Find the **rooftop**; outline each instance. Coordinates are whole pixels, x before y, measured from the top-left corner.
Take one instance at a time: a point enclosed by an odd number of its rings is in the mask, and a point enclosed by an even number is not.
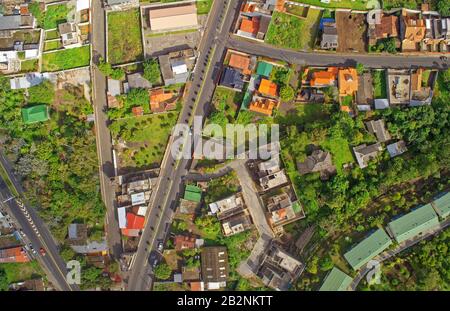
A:
[[[319,291],[346,291],[350,285],[352,281],[352,278],[343,272],[339,269],[335,267],[331,270],[331,271],[326,277],[321,287],[320,287]]]
[[[246,75],[251,73],[250,69],[250,60],[251,62],[250,56],[235,53],[231,53],[231,54],[228,65],[233,68],[239,69]]]
[[[201,201],[202,195],[202,191],[199,187],[191,185],[187,185],[185,189],[184,198],[186,200],[195,202],[199,203]]]
[[[262,79],[258,90],[261,94],[271,96],[276,97],[278,93],[278,88],[277,84],[267,79]]]
[[[49,114],[47,105],[38,105],[30,107],[22,108],[22,117],[23,121],[25,124],[29,124],[46,121],[49,119]]]
[[[338,73],[339,95],[342,96],[352,96],[357,92],[358,88],[358,77],[357,72],[355,68],[346,68],[344,69],[340,69]]]
[[[449,216],[450,216],[450,193],[448,192],[443,194],[442,194],[436,198],[435,199],[432,203],[432,205],[435,209],[437,213],[441,218],[445,218]]]
[[[388,131],[387,131],[385,123],[383,119],[378,119],[380,120],[373,120],[365,122],[368,132],[376,136],[378,141],[381,142],[385,142],[391,139],[391,137]]]

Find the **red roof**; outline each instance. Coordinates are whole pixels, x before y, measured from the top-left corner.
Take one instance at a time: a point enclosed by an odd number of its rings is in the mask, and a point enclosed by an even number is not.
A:
[[[177,235],[174,240],[175,248],[177,250],[190,249],[195,248],[195,244],[196,238],[187,236],[179,235]]]
[[[143,107],[139,106],[135,107],[132,108],[132,113],[136,116],[142,116],[144,114],[144,110]]]
[[[259,17],[254,17],[251,19],[243,19],[241,25],[240,30],[246,32],[251,33],[255,36],[258,32],[260,25],[260,21]]]
[[[144,228],[145,218],[145,217],[134,215],[136,214],[131,213],[127,213],[127,229],[131,230],[136,229],[141,230]]]

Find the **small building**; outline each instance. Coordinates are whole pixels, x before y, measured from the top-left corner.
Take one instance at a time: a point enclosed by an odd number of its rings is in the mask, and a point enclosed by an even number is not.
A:
[[[338,69],[335,67],[328,67],[327,70],[319,70],[317,71],[315,70],[310,73],[312,71],[307,68],[305,72],[305,76],[310,76],[309,83],[311,87],[319,88],[323,87],[336,86],[337,77]],[[308,81],[303,81],[306,82]]]
[[[140,232],[144,229],[145,219],[145,217],[136,215],[132,213],[128,212],[126,216],[127,222],[126,228],[125,229],[121,229],[123,235],[131,237],[138,237]]]
[[[222,288],[226,286],[226,282],[228,278],[229,268],[227,248],[223,246],[214,246],[212,247],[203,247],[201,253],[201,265],[202,279],[206,284],[208,289],[217,288]]]
[[[397,243],[401,243],[414,238],[438,227],[439,225],[439,219],[431,204],[426,205],[416,209],[401,217],[393,221],[388,224],[387,229],[390,234],[397,242]]]
[[[29,262],[30,260],[25,250],[20,246],[14,246],[16,247],[11,247],[0,249],[0,263],[22,263]]]
[[[184,4],[178,4],[171,6],[150,7],[149,11],[149,15],[150,29],[153,31],[165,31],[177,29],[184,29],[193,28],[198,26],[197,13],[197,8],[195,3],[188,3]]]
[[[176,235],[174,239],[174,243],[176,251],[180,251],[186,249],[192,249],[196,247],[195,242],[196,244],[196,238],[194,237],[182,235]]]
[[[450,215],[450,193],[448,192],[440,195],[432,202],[431,203],[436,212],[439,216],[441,219],[445,219],[449,217]]]
[[[267,79],[262,79],[258,89],[259,93],[260,93],[263,95],[264,95],[272,97],[277,97],[278,95],[278,85],[275,83]]]
[[[322,285],[319,290],[320,291],[347,291],[349,286],[352,282],[352,278],[343,272],[339,269],[335,267],[331,270],[331,271],[326,277]]]
[[[166,91],[162,88],[157,88],[159,89],[153,89],[149,91],[150,95],[150,109],[153,113],[157,113],[176,109],[176,102],[177,98],[173,92]]]
[[[354,270],[358,270],[359,269],[390,246],[393,242],[383,229],[378,229],[373,233],[355,246],[349,251],[344,254],[344,256],[347,261]]]
[[[71,245],[82,245],[86,244],[87,238],[87,225],[83,224],[76,224],[74,223],[69,225],[68,230],[68,243]]]
[[[298,201],[293,190],[292,186],[287,186],[281,189],[280,188],[280,193],[275,194],[268,197],[264,202],[267,209],[267,216],[269,225],[270,225],[275,233],[283,233],[282,227],[288,224],[303,218],[306,216],[301,205]]]
[[[324,23],[322,32],[321,49],[327,50],[336,49],[337,49],[338,45],[338,34],[337,30],[336,23],[332,23],[328,22]]]
[[[404,153],[407,151],[406,143],[402,140],[399,141],[394,143],[387,146],[388,153],[389,153],[391,158],[395,157]]]
[[[265,191],[269,190],[288,183],[288,179],[286,175],[284,170],[275,173],[261,178],[260,179],[259,181],[262,188]]]
[[[110,78],[109,77],[107,81],[108,87],[108,94],[115,97],[122,94],[122,84],[120,80],[115,80]]]
[[[407,10],[403,9],[400,18],[400,39],[403,41],[401,46],[402,52],[411,52],[418,51],[420,42],[425,38],[426,30],[425,21],[421,18],[420,14],[414,13],[409,13]]]
[[[369,133],[375,135],[378,141],[378,142],[383,143],[390,140],[391,136],[386,127],[385,123],[383,119],[378,119],[380,120],[373,120],[365,122],[366,127]]]
[[[378,155],[383,149],[383,148],[380,143],[376,143],[368,146],[365,144],[361,145],[353,148],[354,153],[360,168],[364,168],[368,166],[368,162],[373,159],[375,159]]]
[[[209,206],[211,213],[216,215],[220,220],[235,214],[242,212],[245,208],[243,199],[241,194],[239,193],[218,201],[211,203]]]
[[[1,16],[0,17],[0,31],[7,30],[8,30],[31,29],[36,27],[36,20],[33,16],[29,15],[3,15]]]
[[[256,71],[257,75],[262,76],[266,78],[269,78],[273,69],[273,65],[269,63],[263,61],[259,61],[257,65],[257,69]]]
[[[238,35],[246,37],[255,38],[257,37],[259,31],[261,18],[260,16],[256,16],[250,17],[243,16],[239,30],[237,32]]]
[[[79,41],[77,27],[75,23],[65,22],[67,23],[62,23],[58,25],[58,30],[61,37],[62,46],[66,48],[78,45]]]
[[[248,110],[268,116],[272,116],[273,112],[274,109],[279,107],[279,102],[271,99],[254,96],[253,100],[250,104],[248,108]]]
[[[184,199],[190,201],[198,203],[202,202],[201,201],[202,195],[202,191],[199,187],[192,185],[186,185],[184,196]]]
[[[135,73],[127,75],[127,79],[129,88],[137,88],[148,89],[152,88],[152,84],[146,79],[144,77],[142,73]]]
[[[164,55],[158,56],[162,76],[165,86],[167,86],[175,84],[186,83],[188,79],[190,74],[189,70],[191,69],[193,62],[189,60],[194,59],[194,51],[190,49],[183,50],[174,52]]]
[[[389,100],[387,99],[374,99],[374,103],[375,109],[380,110],[386,109],[389,108]]]
[[[48,106],[46,105],[35,105],[37,106],[26,107],[21,110],[22,115],[22,119],[25,124],[32,124],[34,123],[47,121],[49,119],[49,115]]]
[[[200,282],[201,281],[197,282],[190,282],[190,290],[193,291],[204,291],[205,289],[204,282]]]
[[[345,68],[343,69],[339,69],[338,75],[338,79],[339,95],[342,96],[354,96],[358,89],[358,76],[357,72],[355,68]]]
[[[220,81],[220,86],[224,86],[237,91],[242,91],[244,86],[243,74],[237,70],[233,69],[229,67],[226,67],[223,72]]]
[[[336,172],[336,168],[332,162],[332,156],[330,152],[325,152],[321,150],[316,150],[309,156],[308,156],[304,162],[298,162],[297,165],[300,175],[304,175],[310,173],[316,172],[320,172],[321,178],[324,179],[328,179],[328,177]]]
[[[252,226],[252,220],[251,218],[247,212],[242,212],[242,213],[228,217],[228,218],[222,220],[221,223],[223,232],[226,237],[234,235],[240,233],[250,229]]]
[[[241,54],[233,53],[231,53],[228,64],[229,67],[240,70],[244,75],[248,75],[252,73],[251,72],[250,66],[251,60],[250,56]]]
[[[30,73],[20,77],[15,77],[10,79],[10,86],[12,90],[21,89],[27,89],[34,86],[41,84],[44,80],[43,74],[39,73]]]

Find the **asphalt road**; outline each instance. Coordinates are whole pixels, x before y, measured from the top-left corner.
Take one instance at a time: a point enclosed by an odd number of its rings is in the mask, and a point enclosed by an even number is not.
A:
[[[354,66],[358,63],[362,63],[366,68],[396,68],[427,67],[441,69],[447,68],[447,63],[443,61],[437,56],[433,55],[427,56],[400,55],[350,54],[335,54],[315,52],[300,52],[286,49],[282,49],[263,43],[248,40],[231,34],[228,38],[228,47],[234,49],[254,55],[264,56],[285,61],[294,64],[316,66]]]
[[[115,172],[113,163],[111,134],[108,128],[107,103],[106,92],[107,94],[107,80],[101,73],[96,66],[92,66],[93,90],[93,96],[96,132],[97,150],[100,166],[100,182],[102,198],[107,210],[106,227],[106,235],[111,256],[117,260],[122,253],[121,235],[116,214],[115,201],[115,193],[113,184],[110,182],[110,178],[115,176]],[[100,57],[106,58],[106,26],[105,11],[102,7],[102,1],[93,1],[92,13],[93,17],[92,46],[94,63]]]
[[[191,160],[183,159],[177,162],[172,155],[168,154],[162,164],[160,176],[160,180],[151,210],[147,218],[146,226],[142,234],[141,239],[132,267],[132,272],[127,285],[127,290],[145,290],[151,288],[152,278],[151,264],[159,255],[155,255],[158,242],[165,240],[176,208],[178,198],[182,190],[183,177],[187,175],[191,165]],[[208,114],[209,104],[215,89],[216,80],[219,74],[226,46],[226,39],[238,11],[240,1],[236,0],[213,1],[214,2],[202,41],[200,45],[199,55],[190,88],[182,109],[179,120],[179,124],[190,124],[194,116],[204,116]],[[174,132],[168,148],[173,145],[173,141],[183,136]],[[183,133],[187,140],[187,133]]]
[[[4,179],[0,176],[0,203],[15,220],[17,227],[21,229],[29,242],[37,253],[36,258],[43,267],[49,279],[56,288],[63,291],[76,291],[80,288],[76,285],[69,285],[66,280],[67,273],[66,264],[60,256],[58,248],[53,238],[44,223],[37,214],[34,208],[29,206],[21,199],[14,198]],[[12,169],[8,161],[4,158],[3,154],[0,154],[0,160],[1,164],[5,169],[17,193],[23,196],[23,189],[12,173]],[[39,251],[42,247],[46,253],[43,257]]]

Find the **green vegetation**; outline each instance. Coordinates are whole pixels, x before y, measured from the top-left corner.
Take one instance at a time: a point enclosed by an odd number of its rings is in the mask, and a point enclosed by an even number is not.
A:
[[[68,225],[74,221],[83,222],[92,227],[99,224],[103,225],[104,207],[99,194],[98,161],[96,151],[95,136],[91,133],[92,125],[85,122],[87,113],[92,113],[92,108],[90,104],[83,96],[84,92],[81,87],[69,86],[61,90],[55,95],[47,82],[38,86],[29,89],[31,102],[50,103],[50,120],[44,123],[37,123],[29,125],[24,124],[21,117],[21,108],[29,103],[23,90],[9,90],[9,80],[2,78],[0,82],[0,127],[2,131],[3,146],[9,159],[14,165],[17,176],[19,176],[26,191],[26,196],[33,205],[38,207],[39,214],[47,224],[53,235],[60,241],[66,237]]]
[[[0,264],[0,291],[4,291],[8,289],[9,284],[32,279],[36,278],[40,278],[43,276],[43,272],[38,262],[36,261],[32,261],[27,263],[4,263]]]
[[[288,102],[293,100],[295,96],[295,92],[293,88],[291,86],[287,85],[282,87],[281,88],[280,93],[280,97],[283,102]]]
[[[375,99],[382,99],[387,98],[386,84],[386,80],[385,71],[383,70],[373,70],[372,73],[373,84],[374,96]]]
[[[32,72],[37,71],[38,67],[38,59],[34,59],[30,60],[26,60],[21,62],[21,72]]]
[[[235,123],[237,115],[238,108],[242,101],[242,93],[238,92],[222,87],[218,86],[215,91],[213,99],[213,103],[214,111],[210,114],[208,123],[221,125],[224,129],[227,123]]]
[[[196,2],[197,10],[197,14],[200,15],[208,14],[212,6],[213,2],[213,0],[199,0],[197,1]]]
[[[52,5],[48,6],[46,11],[44,12],[40,10],[40,3],[36,2],[32,2],[29,6],[29,10],[36,18],[39,25],[45,30],[57,28],[59,24],[66,22],[68,13],[69,13],[70,9],[67,4],[62,4]]]
[[[376,52],[387,52],[392,54],[396,54],[397,53],[396,40],[395,38],[388,38],[384,39],[381,39],[377,41],[376,45],[372,46],[371,47],[371,51]]]
[[[419,8],[421,3],[422,3],[422,0],[384,0],[383,3],[383,8],[387,9],[398,8],[403,8],[401,7],[412,9],[417,9]]]
[[[169,266],[165,263],[161,263],[157,265],[154,271],[155,275],[156,278],[162,280],[167,280],[171,277],[172,273],[172,271]]]
[[[320,16],[321,12],[318,10],[310,9],[306,19],[301,19],[295,16],[279,12],[274,12],[266,37],[266,42],[279,47],[305,50],[309,50],[314,46],[315,40],[318,30]]]
[[[123,68],[112,68],[112,65],[109,63],[104,61],[104,59],[100,57],[98,67],[101,73],[107,77],[109,77],[115,80],[121,80],[125,78],[125,72]]]
[[[148,80],[152,85],[157,85],[162,83],[161,73],[159,64],[158,59],[154,58],[152,59],[146,60],[143,65],[144,67],[144,75],[143,73],[144,78]]]
[[[59,30],[50,30],[45,32],[45,40],[49,40],[58,39],[60,36],[59,32],[57,31]]]
[[[132,9],[132,10],[108,13],[107,19],[108,23],[108,61],[113,65],[131,62],[143,59],[143,52],[141,32],[140,16],[139,9]]]
[[[120,119],[113,122],[110,126],[111,133],[115,139],[124,140],[127,144],[127,148],[123,150],[121,159],[124,167],[129,167],[144,168],[157,165],[161,162],[170,133],[177,120],[178,111],[174,111],[168,113],[156,115],[149,115],[124,119]]]
[[[367,10],[367,0],[348,0],[334,1],[330,1],[330,3],[324,3],[319,0],[294,0],[295,2],[299,2],[316,6],[320,7],[331,8],[348,8],[356,10]]]
[[[437,4],[436,6],[439,12],[442,16],[450,16],[450,2],[447,0],[437,0]]]
[[[225,198],[234,194],[238,192],[239,185],[239,181],[237,178],[236,173],[233,171],[228,174],[219,178],[213,179],[208,185],[208,191],[205,196],[205,202],[208,204]]]
[[[56,50],[57,49],[61,48],[61,42],[59,41],[46,41],[44,45],[44,51]]]
[[[89,66],[90,62],[90,46],[84,46],[82,47],[62,50],[55,52],[47,53],[43,54],[42,59],[42,69],[44,72],[65,70],[80,67]]]

